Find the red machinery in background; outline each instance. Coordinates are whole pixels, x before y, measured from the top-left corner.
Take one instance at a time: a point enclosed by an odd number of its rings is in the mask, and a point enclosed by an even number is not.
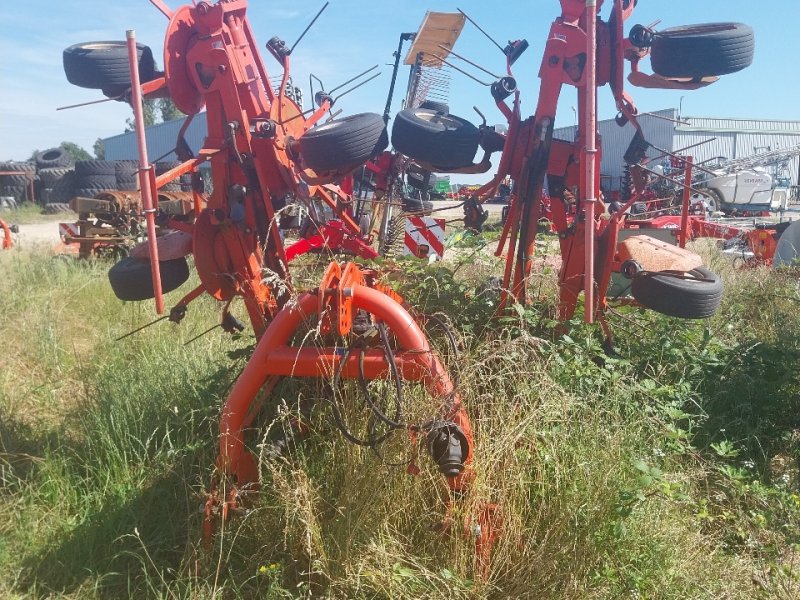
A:
[[[135,111],[144,211],[148,221],[148,243],[110,269],[109,278],[116,294],[125,301],[155,298],[158,313],[163,311],[162,293],[177,288],[189,278],[186,256],[191,253],[201,282],[169,311],[169,320],[180,323],[191,301],[206,292],[223,304],[222,327],[229,332],[244,328],[228,310],[234,299],[243,300],[258,344],[221,410],[217,473],[206,504],[206,534],[210,534],[217,519],[228,517],[258,484],[258,461],[247,449],[247,435],[265,399],[285,377],[312,377],[333,383],[332,414],[343,434],[356,443],[374,447],[395,430],[405,430],[424,442],[455,497],[465,491],[471,478],[473,448],[470,421],[448,373],[400,297],[379,283],[376,274],[352,264],[330,263],[318,288],[298,295],[294,289],[276,216],[286,197],[323,199],[337,214],[343,239],[360,227],[326,187],[380,153],[388,143],[383,117],[369,113],[323,120],[336,100],[323,91],[316,94],[317,109],[306,112],[285,93],[293,48],[274,36],[266,47],[283,71],[281,85],[274,91],[246,15],[247,0],[200,1],[173,11],[161,0],[150,0],[169,20],[164,47],[164,73],[154,72],[150,49],[137,45],[131,31],[127,43],[92,43],[80,45],[84,52],[64,63],[69,81],[130,100]],[[201,150],[193,157],[181,134],[176,147],[183,164],[157,177],[147,158],[140,96],[170,96],[189,119],[205,106],[209,133]],[[342,379],[394,381],[398,392],[394,410],[368,399],[369,428],[360,438],[344,425],[335,387]],[[185,173],[194,173],[203,162],[210,162],[214,191],[205,195],[199,175],[194,177],[195,219],[177,221],[159,214],[157,189]],[[430,418],[421,424],[404,422],[401,383],[419,383],[431,397]],[[294,342],[295,338],[318,340],[321,346],[308,346]],[[120,76],[119,63],[130,64],[130,75]]]
[[[520,113],[520,94],[511,67],[529,44],[524,40],[513,41],[504,48],[508,74],[491,85],[491,94],[508,122],[507,133],[485,123],[478,128],[462,118],[423,109],[409,109],[397,114],[391,135],[394,147],[431,171],[459,173],[488,172],[492,152],[502,152],[495,177],[475,193],[475,203],[491,199],[507,176],[513,181],[512,204],[496,254],[506,256],[502,301],[528,302],[528,280],[535,262],[534,243],[548,187],[554,228],[559,237],[561,256],[559,317],[566,321],[574,315],[582,291],[586,322],[601,321],[610,342],[610,333],[602,320],[611,273],[617,271],[632,277],[633,297],[642,305],[677,317],[694,318],[708,317],[719,307],[723,282],[701,264],[699,256],[642,235],[617,242],[624,213],[645,190],[641,181],[626,206],[608,219],[599,218],[603,210],[598,201],[601,150],[597,132],[597,88],[609,84],[619,112],[617,123],[632,124],[636,132],[624,157],[638,180],[637,171],[649,146],[643,136],[634,103],[624,88],[625,61],[632,63],[628,81],[641,87],[688,90],[711,84],[722,74],[735,72],[751,64],[753,52],[753,32],[748,26],[731,23],[706,24],[658,31],[636,24],[626,37],[623,23],[632,16],[636,3],[631,0],[613,0],[607,22],[598,15],[604,0],[560,0],[561,14],[551,25],[540,70],[541,88],[534,116],[523,120]],[[563,86],[574,86],[578,93],[578,131],[575,141],[553,139],[557,105]],[[650,53],[654,76],[639,72],[640,60]],[[471,164],[479,145],[485,151],[482,161]]]

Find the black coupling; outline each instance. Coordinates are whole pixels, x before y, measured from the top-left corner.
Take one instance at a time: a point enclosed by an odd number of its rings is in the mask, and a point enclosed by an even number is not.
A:
[[[447,477],[454,477],[459,475],[464,469],[468,453],[468,442],[463,432],[455,423],[441,422],[432,425],[427,434],[427,441],[429,453],[438,466],[440,472]]]
[[[493,83],[491,87],[491,93],[496,102],[503,101],[516,91],[517,87],[516,80],[512,77],[506,76]]]
[[[332,106],[333,104],[333,100],[330,94],[320,90],[315,93],[314,100],[315,104],[321,108],[326,101]]]
[[[276,36],[267,41],[267,46],[273,54],[282,59],[284,59],[289,56],[290,52],[285,43],[282,39]]]
[[[651,29],[638,24],[632,27],[629,35],[629,39],[632,45],[638,48],[642,49],[651,48],[655,35]]]

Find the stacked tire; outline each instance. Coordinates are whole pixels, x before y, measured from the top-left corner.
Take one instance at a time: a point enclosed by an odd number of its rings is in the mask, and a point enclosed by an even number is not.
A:
[[[136,191],[140,189],[138,172],[139,166],[138,160],[118,160],[114,162],[116,185],[116,189],[122,191]]]
[[[74,170],[72,158],[62,147],[48,149],[35,154],[35,162],[39,185],[37,197],[44,206],[46,212],[58,212],[68,210],[68,203],[72,197],[74,185]]]
[[[36,173],[36,167],[34,163],[24,162],[5,162],[0,164],[0,171],[8,173],[0,176],[0,196],[5,197],[13,197],[17,203],[30,199],[29,194],[29,190],[31,183],[35,181]]]
[[[96,160],[88,160],[86,161],[77,161],[75,164],[74,196],[93,198],[100,192],[117,190],[117,183],[116,166],[114,161]]]

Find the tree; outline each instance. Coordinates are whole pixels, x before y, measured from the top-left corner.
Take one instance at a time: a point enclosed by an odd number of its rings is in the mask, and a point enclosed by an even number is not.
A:
[[[98,139],[94,142],[93,149],[96,159],[101,160],[105,160],[105,155],[104,140],[101,138],[96,138]]]
[[[72,157],[73,161],[77,161],[92,160],[92,156],[82,147],[72,142],[65,141],[60,144],[60,148],[64,150]]]
[[[167,97],[165,98],[161,98],[157,100],[157,106],[161,117],[161,121],[165,122],[181,118],[185,115],[177,107],[171,98]]]
[[[145,99],[143,103],[143,113],[145,128],[156,123],[156,112],[157,100],[153,99]],[[135,126],[133,117],[129,117],[126,121],[126,125],[125,132],[135,131]]]

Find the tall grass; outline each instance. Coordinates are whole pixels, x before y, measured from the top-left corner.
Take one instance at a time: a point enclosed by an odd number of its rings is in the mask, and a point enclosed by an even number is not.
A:
[[[199,300],[179,327],[165,321],[119,342],[114,339],[153,319],[149,304],[120,304],[107,287],[104,263],[71,263],[17,251],[0,254],[1,334],[6,347],[0,385],[0,596],[12,598],[622,598],[794,598],[799,594],[797,549],[800,539],[797,463],[800,453],[798,284],[764,270],[733,271],[711,252],[707,259],[727,278],[724,309],[707,323],[687,323],[629,309],[612,315],[619,356],[605,357],[595,332],[575,322],[567,336],[549,329],[554,286],[545,275],[538,304],[500,322],[492,320],[496,293],[485,281],[497,266],[484,256],[446,268],[419,268],[397,283],[420,310],[448,313],[461,341],[462,356],[449,359],[476,430],[476,479],[470,494],[456,503],[447,520],[445,486],[430,459],[399,433],[377,453],[346,442],[332,423],[324,385],[288,381],[278,388],[249,442],[259,459],[263,486],[250,513],[231,521],[209,551],[200,546],[201,505],[213,471],[219,409],[253,339],[232,339],[217,330],[185,346],[185,342],[217,322],[219,307],[208,299]],[[474,517],[486,503],[498,503],[503,523],[487,580],[478,577],[474,563]],[[291,421],[304,411],[312,435],[292,441],[288,455],[267,452],[274,431],[292,432]],[[413,418],[430,417],[431,399],[409,385],[407,413]],[[354,390],[343,401],[356,402]]]

